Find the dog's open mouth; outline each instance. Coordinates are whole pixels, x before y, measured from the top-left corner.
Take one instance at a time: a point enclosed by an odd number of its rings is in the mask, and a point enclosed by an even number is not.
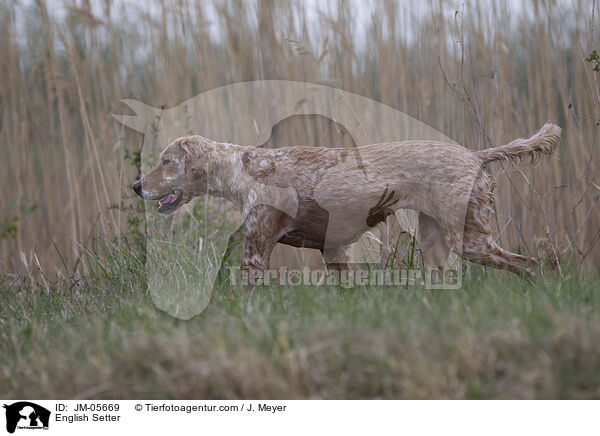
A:
[[[174,190],[157,202],[157,208],[158,212],[165,212],[170,210],[174,208],[178,205],[181,200],[182,196],[182,190]]]

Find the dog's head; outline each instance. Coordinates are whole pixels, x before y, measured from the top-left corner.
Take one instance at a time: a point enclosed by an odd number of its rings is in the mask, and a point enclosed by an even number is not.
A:
[[[191,136],[177,139],[168,145],[161,154],[158,166],[140,179],[133,185],[133,189],[143,200],[157,200],[157,211],[162,214],[167,215],[173,212],[196,196],[206,193],[206,177],[202,158],[201,141],[198,137]]]

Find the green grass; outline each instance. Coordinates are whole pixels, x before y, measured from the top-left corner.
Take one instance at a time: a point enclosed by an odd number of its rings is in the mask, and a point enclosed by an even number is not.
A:
[[[358,288],[343,290],[332,288],[259,287],[252,291],[235,291],[222,285],[214,290],[211,303],[202,314],[188,321],[178,320],[156,309],[146,291],[140,261],[113,255],[113,261],[77,281],[65,279],[49,287],[5,279],[0,289],[0,398],[472,398],[600,398],[600,279],[565,275],[531,283],[504,272],[484,273],[478,270],[460,291],[428,291],[417,288]]]

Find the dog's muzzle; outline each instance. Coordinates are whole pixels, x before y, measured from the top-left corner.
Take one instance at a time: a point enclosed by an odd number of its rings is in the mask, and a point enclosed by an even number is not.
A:
[[[140,178],[132,187],[134,191],[138,196],[142,197],[141,190],[142,192],[142,182]]]

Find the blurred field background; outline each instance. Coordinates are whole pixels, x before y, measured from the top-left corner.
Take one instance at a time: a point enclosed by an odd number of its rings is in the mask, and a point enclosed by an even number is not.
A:
[[[600,333],[598,265],[600,261],[600,159],[598,149],[600,122],[600,51],[599,1],[385,1],[377,2],[339,1],[149,1],[24,0],[0,3],[0,135],[2,154],[0,222],[0,398],[600,398]],[[511,274],[476,269],[460,291],[427,291],[421,288],[259,288],[253,293],[238,292],[221,282],[215,289],[204,313],[185,323],[157,310],[146,291],[144,209],[129,187],[138,177],[142,136],[118,123],[110,114],[134,114],[118,100],[132,98],[155,107],[171,107],[202,92],[231,83],[260,79],[284,79],[326,84],[375,99],[413,116],[473,150],[532,135],[545,121],[555,122],[564,129],[558,156],[496,175],[497,234],[504,248],[538,255],[538,246],[559,256],[563,273],[528,282]],[[328,141],[333,127],[321,118],[311,125],[304,120],[275,128],[268,145],[294,140]],[[352,145],[348,132],[333,125],[336,145]]]
[[[294,1],[232,2],[154,1],[147,2],[42,0],[3,2],[0,8],[0,94],[3,170],[0,174],[0,263],[2,271],[26,274],[44,272],[51,276],[57,271],[86,267],[78,258],[96,232],[123,238],[129,228],[125,211],[132,207],[130,185],[137,177],[135,157],[142,143],[141,135],[121,126],[110,114],[130,111],[118,101],[129,97],[156,107],[170,107],[204,91],[233,82],[261,79],[283,79],[323,83],[373,98],[416,117],[473,150],[532,135],[545,121],[557,122],[564,130],[558,157],[544,161],[536,168],[523,167],[498,176],[496,230],[504,247],[537,255],[536,239],[548,239],[563,262],[594,269],[600,261],[600,158],[597,151],[600,117],[599,72],[593,70],[597,61],[585,61],[594,49],[600,49],[598,3],[545,1],[453,2],[326,2],[322,4]]]

